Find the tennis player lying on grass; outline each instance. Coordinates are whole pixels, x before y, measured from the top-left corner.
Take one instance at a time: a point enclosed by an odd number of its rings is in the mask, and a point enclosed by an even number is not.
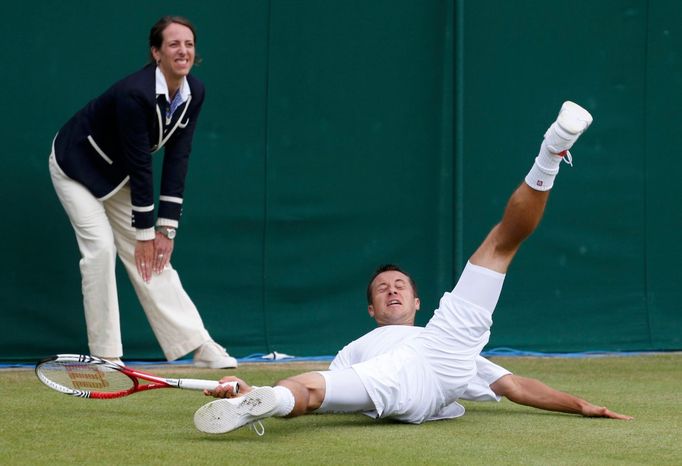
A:
[[[369,313],[380,324],[378,328],[349,344],[337,355],[328,371],[310,372],[279,381],[274,387],[252,387],[237,377],[225,377],[221,381],[238,381],[241,391],[237,394],[228,386],[205,393],[220,398],[199,408],[193,418],[199,431],[213,433],[228,432],[267,417],[292,417],[310,413],[338,413],[361,412],[376,418],[390,418],[404,422],[415,423],[461,416],[465,410],[456,400],[498,400],[502,395],[514,402],[547,410],[618,419],[632,419],[568,394],[557,391],[536,380],[515,375],[479,356],[489,338],[493,312],[500,294],[508,266],[522,243],[535,229],[539,223],[561,162],[565,159],[570,163],[571,157],[568,151],[592,122],[592,117],[586,110],[571,102],[565,102],[557,119],[546,132],[538,155],[525,180],[511,196],[502,218],[471,257],[453,291],[444,295],[437,309],[425,328],[413,326],[415,314],[420,305],[415,286],[410,277],[395,266],[380,268],[368,286]]]

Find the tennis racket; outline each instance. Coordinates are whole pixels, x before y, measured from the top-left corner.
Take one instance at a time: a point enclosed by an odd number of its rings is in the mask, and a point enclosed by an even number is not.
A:
[[[119,398],[143,391],[162,388],[176,388],[194,390],[213,390],[222,384],[216,381],[193,379],[172,379],[160,377],[88,355],[60,354],[39,361],[36,365],[35,372],[40,381],[49,387],[59,392],[72,396],[84,398],[107,399]],[[236,394],[239,388],[237,382],[228,382],[223,385],[231,385]]]

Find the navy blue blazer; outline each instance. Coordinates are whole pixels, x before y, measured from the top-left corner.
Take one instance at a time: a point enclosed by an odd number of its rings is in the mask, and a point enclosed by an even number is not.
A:
[[[59,131],[54,143],[56,161],[67,176],[81,183],[98,199],[104,200],[113,195],[129,181],[133,211],[132,224],[138,231],[154,227],[154,206],[152,154],[165,146],[161,181],[158,217],[169,220],[176,226],[181,214],[185,180],[195,127],[204,100],[205,90],[201,81],[190,75],[186,76],[191,94],[189,100],[176,109],[169,123],[165,117],[168,104],[163,96],[156,98],[155,65],[149,64],[139,71],[117,82],[101,95],[90,102],[73,116]]]

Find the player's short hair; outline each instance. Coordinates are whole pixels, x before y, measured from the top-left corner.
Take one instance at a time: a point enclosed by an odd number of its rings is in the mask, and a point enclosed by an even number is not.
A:
[[[372,284],[375,278],[380,274],[384,272],[391,271],[396,271],[401,273],[408,277],[410,285],[412,287],[415,298],[418,298],[418,292],[416,284],[412,277],[406,272],[398,266],[394,264],[385,264],[378,267],[372,275],[368,283],[366,294],[368,304],[372,304]]]
[[[187,18],[180,16],[172,16],[168,15],[160,18],[152,27],[149,34],[150,60],[151,64],[156,62],[151,52],[151,48],[160,49],[163,43],[163,31],[171,24],[175,23],[180,24],[189,28],[193,35],[195,45],[196,47],[197,37],[196,30],[193,24]],[[201,60],[197,54],[195,54],[195,64],[199,64]]]

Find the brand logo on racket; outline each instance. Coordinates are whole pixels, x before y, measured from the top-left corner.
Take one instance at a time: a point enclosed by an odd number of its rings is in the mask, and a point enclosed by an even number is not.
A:
[[[96,367],[85,365],[76,365],[72,366],[66,366],[66,371],[75,389],[100,389],[108,387],[109,384],[102,373]]]

